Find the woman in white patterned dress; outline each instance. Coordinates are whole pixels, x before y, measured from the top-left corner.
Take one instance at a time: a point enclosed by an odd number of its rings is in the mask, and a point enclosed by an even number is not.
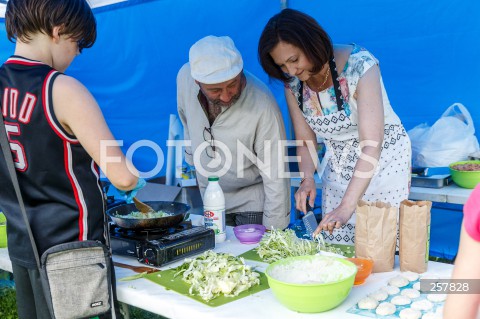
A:
[[[269,20],[262,33],[258,46],[259,60],[266,73],[272,78],[282,81],[285,85],[285,94],[294,129],[296,139],[304,141],[302,145],[297,147],[297,155],[301,157],[299,167],[304,177],[295,196],[297,210],[307,212],[306,201],[313,207],[316,194],[314,175],[318,161],[318,157],[312,158],[318,137],[324,138],[327,148],[328,163],[322,178],[322,220],[314,235],[325,229],[330,233],[324,235],[329,242],[354,245],[355,210],[358,200],[382,201],[399,208],[399,203],[408,197],[410,178],[411,148],[410,141],[400,120],[391,107],[382,80],[378,63],[371,53],[356,45],[333,45],[328,35],[312,17],[293,9],[284,9]]]

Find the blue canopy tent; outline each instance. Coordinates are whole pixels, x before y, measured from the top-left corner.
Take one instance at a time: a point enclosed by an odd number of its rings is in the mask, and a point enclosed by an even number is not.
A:
[[[245,61],[245,67],[270,85],[282,110],[288,133],[291,129],[281,84],[270,82],[258,63],[256,50],[259,36],[264,25],[286,2],[278,0],[235,1],[229,0],[182,1],[164,0],[92,0],[98,23],[98,39],[93,48],[85,50],[66,72],[84,83],[97,99],[116,138],[124,141],[125,152],[136,141],[147,139],[159,145],[165,154],[168,132],[169,114],[176,113],[176,73],[187,60],[189,47],[200,38],[210,34],[231,36],[242,53]],[[480,74],[480,64],[476,63],[478,54],[480,33],[480,2],[473,0],[467,0],[455,3],[447,0],[431,1],[359,1],[347,0],[340,3],[333,1],[289,0],[287,6],[307,12],[316,18],[329,33],[335,43],[357,43],[367,48],[379,59],[384,80],[391,102],[407,129],[424,122],[431,124],[454,102],[461,102],[468,108],[476,122],[477,136],[480,129],[480,110],[478,106],[476,74]],[[149,147],[142,147],[133,152],[134,163],[145,173],[155,168],[159,154]],[[14,45],[7,40],[2,16],[5,5],[0,3],[0,60],[4,60],[13,53]],[[162,176],[165,167],[155,173]]]
[[[463,103],[469,110],[476,124],[477,136],[480,129],[480,112],[478,97],[480,63],[477,63],[480,46],[480,2],[473,0],[456,1],[440,0],[436,1],[418,0],[392,1],[367,0],[363,1],[261,0],[250,1],[210,0],[199,1],[191,0],[91,0],[98,23],[98,39],[95,45],[77,57],[67,72],[84,83],[96,98],[115,137],[123,142],[125,153],[139,140],[149,140],[158,145],[164,154],[157,153],[152,147],[143,147],[133,150],[133,162],[142,171],[161,175],[165,174],[165,168],[156,166],[158,158],[166,155],[166,140],[168,135],[169,115],[176,112],[176,73],[188,59],[189,46],[205,35],[230,35],[243,55],[245,68],[269,84],[282,110],[288,133],[291,129],[281,84],[269,81],[257,61],[257,43],[263,27],[269,18],[285,6],[307,12],[318,20],[331,36],[335,43],[356,43],[367,48],[379,59],[384,82],[392,105],[408,130],[421,123],[433,124],[448,106],[456,102]],[[5,61],[13,52],[15,46],[6,39],[3,16],[5,1],[0,1],[0,61]]]

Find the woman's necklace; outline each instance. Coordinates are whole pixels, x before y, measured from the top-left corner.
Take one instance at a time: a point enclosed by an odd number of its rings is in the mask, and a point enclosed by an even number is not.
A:
[[[328,64],[327,69],[327,71],[325,75],[325,77],[321,85],[317,86],[312,86],[309,82],[308,84],[308,79],[307,82],[308,86],[314,90],[316,91],[320,91],[321,88],[327,83],[330,73],[330,67]]]

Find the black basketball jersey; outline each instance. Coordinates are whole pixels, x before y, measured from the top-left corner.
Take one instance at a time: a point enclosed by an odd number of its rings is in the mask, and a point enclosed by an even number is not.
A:
[[[12,56],[0,67],[0,105],[25,206],[32,230],[40,255],[47,249],[54,245],[66,242],[90,239],[104,241],[103,215],[104,211],[104,197],[99,181],[99,169],[75,137],[65,131],[55,116],[53,106],[52,91],[53,83],[60,73],[46,64],[17,56]],[[35,261],[26,229],[4,160],[3,155],[0,159],[0,209],[4,211],[7,218],[8,248],[11,260],[20,265],[31,268],[36,267]]]

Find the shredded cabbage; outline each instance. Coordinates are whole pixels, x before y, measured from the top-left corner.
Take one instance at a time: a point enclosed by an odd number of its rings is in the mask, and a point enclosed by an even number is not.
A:
[[[249,265],[245,265],[245,262],[243,258],[224,253],[216,253],[212,250],[208,250],[201,255],[195,258],[186,258],[185,263],[175,269],[178,271],[174,274],[174,277],[181,275],[183,280],[190,285],[189,293],[192,295],[197,294],[204,300],[208,302],[222,294],[227,297],[233,297],[255,285],[260,284],[259,273],[253,271]]]
[[[271,277],[283,282],[298,284],[320,284],[334,282],[346,279],[354,273],[357,267],[348,266],[333,258],[325,257],[323,258],[314,258],[310,260],[295,260],[290,263],[277,265],[268,273]]]
[[[295,256],[314,255],[321,251],[325,251],[343,255],[345,254],[338,248],[332,246],[324,241],[323,236],[320,234],[313,240],[302,239],[297,237],[294,230],[290,229],[283,230],[273,229],[270,232],[265,234],[260,241],[259,245],[256,249],[257,253],[262,260],[269,263],[282,259]]]

